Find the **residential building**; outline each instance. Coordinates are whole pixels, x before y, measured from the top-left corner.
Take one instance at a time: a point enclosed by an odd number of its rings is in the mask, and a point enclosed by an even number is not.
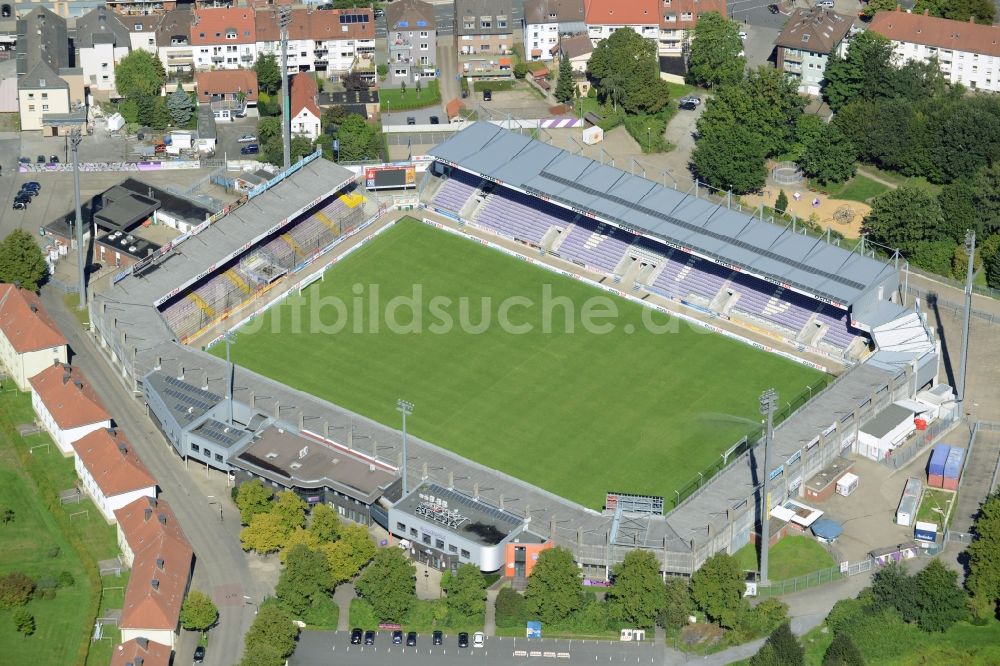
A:
[[[289,79],[290,93],[290,130],[293,135],[300,135],[313,140],[319,137],[321,130],[321,112],[317,103],[318,89],[313,75],[306,73],[299,73]]]
[[[403,82],[411,84],[420,79],[430,79],[436,77],[436,23],[433,6],[421,0],[399,0],[386,6],[388,69],[387,86],[397,86]]]
[[[43,307],[39,298],[35,293],[9,284],[0,284],[0,361],[19,389],[26,392],[30,387],[28,379],[58,363],[67,363],[67,341]]]
[[[131,37],[130,32],[115,13],[103,7],[99,7],[77,19],[75,44],[76,52],[76,61],[83,71],[84,81],[92,93],[96,91],[116,94],[115,83],[115,68],[122,59],[129,54],[131,47]]]
[[[127,22],[136,17],[150,16],[154,16],[174,9],[176,5],[176,0],[106,0],[106,6],[116,12],[124,16],[123,21]]]
[[[74,454],[72,443],[96,430],[111,427],[111,418],[95,393],[78,368],[67,364],[54,363],[45,370],[30,378],[33,408],[41,425],[52,437],[61,452],[66,456]]]
[[[569,59],[573,71],[577,73],[585,73],[589,60],[594,48],[589,36],[585,33],[581,33],[562,37],[557,45],[556,55],[560,57],[565,54]]]
[[[811,95],[820,95],[820,87],[825,75],[825,68],[829,58],[833,54],[844,56],[847,46],[847,37],[854,19],[819,7],[797,10],[787,22],[775,42],[777,52],[776,67],[798,82],[798,91]]]
[[[105,6],[105,0],[16,0],[8,1],[3,5],[13,5],[14,14],[22,16],[38,8],[43,8],[65,19],[79,17],[95,8]]]
[[[196,74],[198,104],[210,106],[215,118],[229,120],[231,116],[244,112],[247,107],[256,108],[258,101],[257,73],[252,69],[200,71]]]
[[[365,90],[353,90],[341,92],[325,92],[319,94],[317,100],[320,107],[342,107],[349,113],[360,115],[368,119],[373,118],[380,110],[379,92],[375,88]]]
[[[659,20],[658,55],[668,57],[677,57],[682,56],[693,38],[693,31],[700,15],[710,12],[716,12],[723,16],[727,16],[727,6],[725,0],[659,0]]]
[[[235,69],[252,66],[257,55],[254,11],[246,7],[198,8],[193,11],[193,21],[190,27],[190,42],[193,48],[194,65],[197,70],[218,69]]]
[[[587,32],[584,8],[584,0],[525,0],[524,5],[524,17],[525,24],[524,35],[525,55],[532,60],[552,60],[559,50],[559,42],[561,36]]]
[[[619,0],[585,0],[585,18],[588,34],[594,46],[617,30],[623,28],[630,28],[642,37],[655,41],[659,39],[660,13],[661,0],[632,0],[624,3]]]
[[[112,666],[170,666],[172,649],[143,637],[132,639],[118,645],[114,648],[110,664]]]
[[[16,70],[18,81],[18,104],[22,130],[43,130],[43,134],[52,135],[62,133],[59,128],[72,111],[82,109],[85,96],[82,71],[75,67],[70,54],[66,20],[45,7],[38,7],[17,19]],[[83,125],[87,121],[83,113]]]
[[[355,72],[362,73],[366,79],[373,82],[375,78],[374,46],[375,34],[375,19],[371,9],[316,10],[309,8],[297,8],[292,10],[289,27],[288,70],[290,74],[307,71],[326,71],[333,80],[339,75]],[[280,59],[280,30],[277,10],[269,7],[257,10],[257,52],[273,54]]]
[[[457,50],[460,55],[505,55],[511,53],[514,40],[513,31],[512,0],[455,0],[455,37]]]
[[[174,649],[181,606],[188,589],[193,565],[193,552],[174,514],[166,502],[150,497],[142,497],[116,511],[118,541],[124,561],[131,569],[119,623],[122,641],[144,638]]]
[[[98,429],[73,443],[76,471],[82,487],[108,522],[115,522],[114,512],[142,497],[156,498],[157,484],[122,433],[114,429]]]
[[[957,21],[898,11],[876,13],[868,29],[890,39],[900,60],[926,62],[935,57],[943,76],[952,84],[961,84],[972,90],[992,92],[1000,92],[1000,26]]]
[[[143,49],[158,56],[156,38],[157,27],[164,14],[158,14],[148,15],[137,15],[123,16],[121,20],[129,31],[130,50],[136,50]]]
[[[193,13],[188,7],[180,7],[166,12],[160,20],[156,28],[156,41],[158,54],[166,72],[168,80],[174,77],[184,77],[194,70],[194,49],[190,35],[191,26],[193,19]]]

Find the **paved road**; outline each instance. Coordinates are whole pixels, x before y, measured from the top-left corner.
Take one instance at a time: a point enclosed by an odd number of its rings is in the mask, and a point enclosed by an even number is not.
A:
[[[458,78],[457,54],[454,45],[453,37],[439,38],[437,44],[437,66],[440,72],[439,81],[442,104],[446,106],[448,102],[460,96],[460,86]]]
[[[224,477],[217,472],[207,475],[203,468],[192,466],[188,470],[145,415],[142,403],[132,399],[124,387],[119,375],[108,367],[91,340],[81,330],[63,304],[59,293],[47,288],[43,293],[43,302],[68,340],[73,353],[72,362],[82,370],[119,426],[139,452],[146,466],[157,480],[161,497],[170,504],[196,554],[196,562],[192,587],[209,593],[219,607],[220,623],[211,633],[211,644],[205,663],[223,665],[233,664],[242,653],[243,637],[254,616],[254,606],[244,600],[245,595],[257,602],[270,591],[277,572],[277,562],[261,562],[254,556],[246,556],[238,546],[239,513],[227,496],[229,492]],[[186,662],[195,649],[196,635],[183,631],[177,647],[178,663]],[[221,499],[218,505],[209,504]]]

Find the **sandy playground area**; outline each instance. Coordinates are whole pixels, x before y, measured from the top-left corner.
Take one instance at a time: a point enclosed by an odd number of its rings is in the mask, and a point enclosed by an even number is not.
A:
[[[860,237],[862,220],[872,210],[868,204],[856,201],[831,198],[820,192],[810,191],[804,184],[780,187],[768,184],[762,194],[746,195],[740,198],[747,205],[755,209],[761,204],[773,208],[780,189],[784,189],[788,202],[787,213],[801,219],[808,220],[815,214],[814,220],[824,229],[828,227],[848,238],[856,238]]]

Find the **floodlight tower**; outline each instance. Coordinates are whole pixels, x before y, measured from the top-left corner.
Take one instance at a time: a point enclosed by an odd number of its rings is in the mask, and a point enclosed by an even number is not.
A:
[[[231,360],[230,351],[231,343],[235,341],[235,332],[231,330],[222,333],[226,346],[227,380],[227,394],[229,425],[232,425],[234,417],[233,400],[234,402],[234,365]]]
[[[288,27],[292,18],[291,7],[286,5],[279,8],[279,16],[281,51],[282,108],[283,168],[287,170],[290,166],[290,95],[287,68],[288,38]]]
[[[408,415],[412,414],[414,405],[410,402],[402,399],[397,399],[397,409],[402,415],[402,493],[405,497],[408,491],[407,478],[407,440],[406,419]]]
[[[965,301],[963,325],[962,346],[959,371],[958,390],[957,398],[960,408],[964,408],[967,362],[968,356],[970,320],[972,304],[973,283],[974,275],[974,256],[976,239],[974,230],[968,229],[966,235],[964,248],[968,258],[967,277],[965,288]]]
[[[83,310],[87,305],[86,282],[86,253],[84,249],[81,206],[80,182],[79,175],[78,147],[82,139],[80,128],[73,128],[69,136],[69,141],[71,146],[73,159],[74,192],[75,214],[75,224],[79,280],[79,302],[78,309]]]
[[[760,585],[765,586],[769,585],[768,576],[769,532],[770,490],[770,478],[769,453],[773,438],[773,415],[777,408],[778,402],[778,392],[774,389],[768,389],[760,396],[760,413],[766,416],[766,425],[763,462],[763,482],[761,504],[761,530]]]

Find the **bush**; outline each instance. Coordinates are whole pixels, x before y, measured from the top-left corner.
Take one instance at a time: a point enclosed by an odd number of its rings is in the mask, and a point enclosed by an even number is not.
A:
[[[586,605],[571,618],[568,623],[573,631],[584,634],[597,634],[605,632],[612,627],[607,604],[592,598]]]
[[[58,587],[72,587],[75,583],[75,578],[69,571],[63,570],[58,577]]]
[[[523,626],[527,620],[527,614],[524,597],[519,593],[508,587],[503,587],[499,592],[495,604],[495,620],[498,627],[510,628]]]
[[[588,89],[587,96],[587,97],[593,99],[597,97],[597,93],[596,89],[592,86]]]
[[[771,632],[787,619],[788,605],[776,598],[769,598],[752,608],[745,608],[739,619],[737,628],[746,640],[751,640]]]
[[[523,62],[519,62],[513,66],[513,73],[516,79],[524,79],[527,74],[528,70],[527,64]]]
[[[61,552],[59,547],[51,547],[47,552],[48,558],[53,559],[58,558]]]
[[[788,204],[788,199],[783,189],[780,190],[775,202],[775,210],[780,213],[784,214],[786,212]]]
[[[940,240],[938,241],[921,241],[915,244],[912,251],[908,253],[907,258],[915,265],[928,271],[941,275],[952,275],[952,263],[954,255],[955,242],[951,240]]]
[[[28,576],[20,572],[12,572],[4,576],[0,576],[0,608],[9,608],[26,604],[30,599],[35,589],[35,582]]]
[[[830,631],[835,634],[846,630],[860,620],[867,617],[871,612],[869,605],[862,599],[843,599],[835,603],[828,615],[826,619],[826,624]]]
[[[664,137],[666,123],[662,115],[642,115],[630,115],[625,117],[624,121],[626,129],[633,138],[640,146],[643,153],[662,152],[668,147]]]
[[[864,666],[864,661],[857,647],[847,632],[842,632],[835,635],[825,654],[822,662],[823,666]]]

